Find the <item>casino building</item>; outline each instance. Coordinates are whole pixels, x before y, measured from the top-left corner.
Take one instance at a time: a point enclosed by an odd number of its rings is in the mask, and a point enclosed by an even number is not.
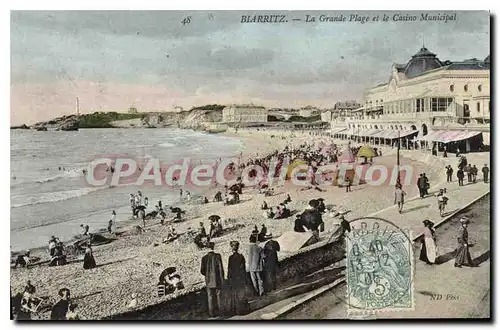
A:
[[[268,111],[266,107],[253,105],[231,105],[224,108],[222,112],[222,122],[230,124],[245,123],[263,123],[267,122]]]
[[[433,53],[423,46],[406,64],[393,64],[389,80],[365,91],[363,106],[353,111],[350,117],[332,120],[332,133],[341,137],[379,144],[389,144],[399,137],[404,139],[404,144],[428,148],[436,147],[442,150],[446,146],[448,151],[459,148],[463,152],[479,149],[490,144],[490,55],[483,60],[474,58],[458,62],[442,61]]]

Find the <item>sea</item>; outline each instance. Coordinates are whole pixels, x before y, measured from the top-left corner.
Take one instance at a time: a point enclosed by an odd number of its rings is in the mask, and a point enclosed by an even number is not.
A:
[[[171,187],[149,185],[143,186],[131,185],[111,187],[107,185],[97,187],[89,185],[82,171],[95,159],[108,155],[127,155],[131,157],[144,159],[153,158],[159,159],[162,164],[169,164],[187,158],[194,162],[209,162],[220,158],[237,156],[243,147],[239,138],[179,129],[81,129],[77,131],[53,131],[11,130],[11,194],[10,198],[11,212],[10,226],[11,234],[11,250],[16,251],[45,246],[52,234],[65,241],[80,233],[80,224],[89,224],[91,232],[106,227],[114,209],[117,214],[117,225],[131,217],[129,195],[140,190],[152,206],[160,199],[164,205],[172,205],[179,201],[179,190]]]

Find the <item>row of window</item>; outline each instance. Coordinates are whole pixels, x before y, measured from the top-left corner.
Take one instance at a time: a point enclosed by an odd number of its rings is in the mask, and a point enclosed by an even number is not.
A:
[[[356,128],[361,129],[379,129],[383,130],[385,126],[381,125],[367,125],[357,124],[359,125],[353,124],[348,124],[348,127],[356,129]],[[402,125],[389,125],[391,126],[386,126],[386,129],[397,130],[402,130],[404,129]],[[416,130],[415,126],[413,126],[410,128]]]
[[[481,102],[477,102],[476,106],[477,112],[480,112],[481,110]],[[488,101],[488,112],[490,112],[490,101]]]
[[[449,86],[449,88],[451,92],[454,92],[455,88],[453,84]],[[467,84],[465,86],[464,84],[463,90],[464,88],[464,92],[468,92],[469,88]],[[482,92],[482,85],[478,85],[477,88],[479,92]]]
[[[381,100],[375,100],[375,106],[382,106],[383,104],[383,99],[379,99]],[[372,107],[373,105],[373,101],[369,101],[365,102],[365,107]]]

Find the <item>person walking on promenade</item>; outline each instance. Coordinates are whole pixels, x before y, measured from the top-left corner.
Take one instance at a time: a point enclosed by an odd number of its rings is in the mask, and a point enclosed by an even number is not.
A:
[[[489,168],[488,168],[487,164],[484,164],[483,169],[482,167],[483,179],[484,183],[488,183],[489,172]]]
[[[471,183],[472,181],[472,168],[470,164],[468,164],[465,168],[465,170],[464,170],[467,174],[468,183]]]
[[[424,198],[424,181],[423,176],[421,173],[417,181],[417,186],[419,190],[420,198]]]
[[[257,243],[257,235],[250,235],[250,243],[248,255],[248,269],[252,281],[253,287],[260,297],[264,294],[263,281],[261,273],[263,269],[263,252],[261,247]]]
[[[349,176],[346,180],[346,192],[351,192],[352,180]]]
[[[452,182],[453,169],[451,165],[447,165],[446,169],[447,181],[448,182]]]
[[[423,175],[424,185],[424,196],[426,196],[430,193],[428,191],[430,187],[429,180],[425,173],[421,174]]]
[[[459,186],[464,186],[464,185],[463,181],[465,176],[464,173],[463,169],[459,168],[457,172],[457,175]]]
[[[433,227],[434,223],[427,219],[423,221],[424,227],[422,239],[422,244],[421,251],[419,259],[425,262],[430,265],[434,264],[436,259],[436,249],[434,231]]]
[[[208,302],[208,308],[209,316],[213,318],[220,315],[221,297],[221,291],[224,279],[224,270],[221,255],[214,252],[214,243],[210,242],[208,245],[211,250],[206,255],[202,257],[200,272],[205,278]]]
[[[447,158],[447,148],[448,147],[444,146],[443,157],[446,158]]]
[[[264,260],[263,269],[264,291],[268,292],[276,290],[276,279],[278,264],[278,256],[277,252],[280,251],[280,246],[278,242],[271,239],[264,244],[263,254]]]
[[[455,260],[454,266],[460,268],[465,265],[465,266],[474,267],[474,265],[469,251],[468,232],[467,228],[469,223],[469,221],[466,217],[462,217],[460,220],[461,225],[457,239],[458,243]]]
[[[438,203],[438,207],[441,217],[445,216],[444,215],[445,208],[448,200],[448,198],[445,193],[445,191],[444,189],[440,189],[439,193],[437,194],[436,195]]]
[[[471,169],[472,173],[472,182],[474,183],[478,182],[477,181],[478,167],[477,169],[476,165],[473,165]]]
[[[246,292],[246,280],[247,274],[245,268],[245,259],[243,255],[238,252],[240,244],[238,241],[231,241],[230,244],[233,254],[228,257],[228,272],[227,276],[230,293],[231,306],[230,311],[231,315],[242,315],[246,313],[247,307],[247,302],[245,294]]]
[[[400,185],[396,185],[395,196],[395,200],[394,204],[397,204],[398,206],[398,212],[401,213],[402,213],[404,202],[404,196],[407,194],[402,190],[402,186]]]

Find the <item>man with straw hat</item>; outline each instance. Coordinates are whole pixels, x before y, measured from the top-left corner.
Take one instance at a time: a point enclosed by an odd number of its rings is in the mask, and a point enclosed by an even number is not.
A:
[[[468,228],[469,221],[467,217],[462,217],[460,220],[461,228],[460,226],[459,234],[457,238],[458,243],[454,266],[460,268],[464,265],[466,266],[473,267],[473,262],[469,250],[468,235],[467,226]]]

